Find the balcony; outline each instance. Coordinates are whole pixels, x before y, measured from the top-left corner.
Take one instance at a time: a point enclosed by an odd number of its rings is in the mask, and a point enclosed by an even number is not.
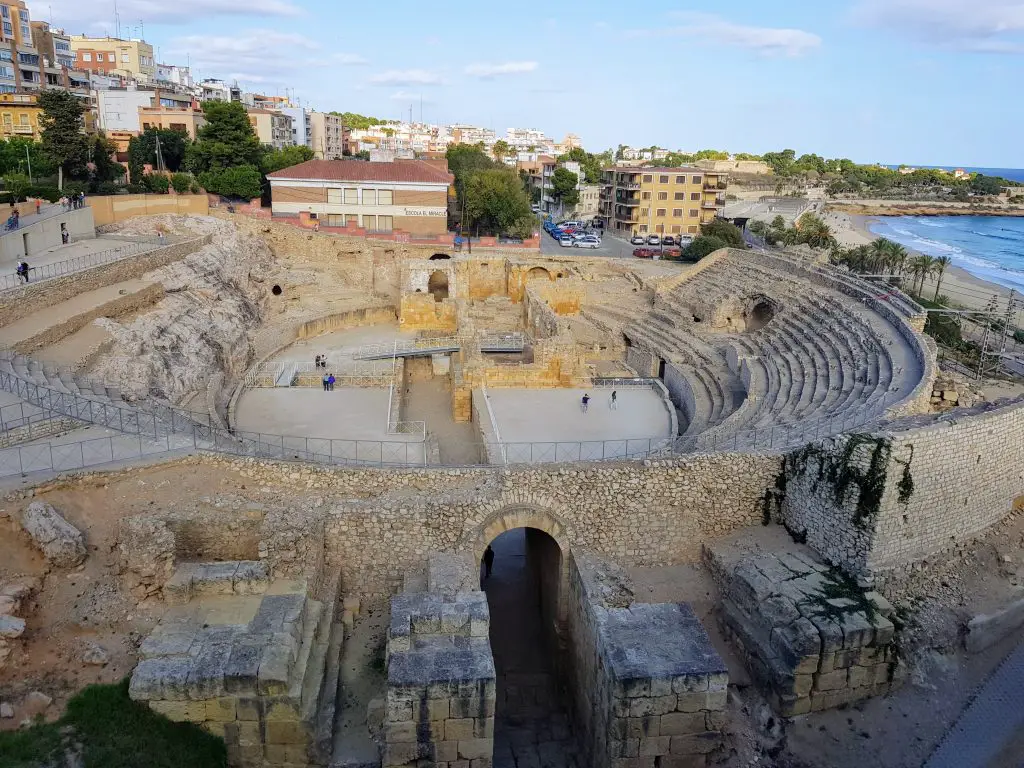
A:
[[[620,189],[631,190],[640,190],[642,185],[638,182],[621,182],[617,185]]]
[[[707,199],[702,202],[702,207],[706,209],[714,209],[726,206],[725,205],[725,199],[714,198],[716,199]]]
[[[639,206],[641,202],[639,198],[619,198],[615,200],[616,205],[626,206],[630,207]]]
[[[14,125],[11,131],[15,134],[28,135],[34,135],[34,128],[29,125]]]

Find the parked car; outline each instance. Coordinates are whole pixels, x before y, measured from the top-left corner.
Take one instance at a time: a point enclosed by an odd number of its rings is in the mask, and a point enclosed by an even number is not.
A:
[[[658,234],[652,234],[647,237],[647,241],[646,241],[648,245],[660,245],[661,240]]]
[[[575,240],[574,247],[595,249],[601,246],[601,240],[592,236],[586,236]]]
[[[634,235],[630,240],[630,244],[637,245],[642,245],[646,244],[645,238],[641,235]]]
[[[676,244],[675,236],[671,235],[665,235],[662,241],[663,245],[671,246]]]
[[[648,248],[636,248],[633,252],[634,257],[641,258],[652,258],[656,252]]]
[[[564,235],[558,239],[559,245],[562,247],[572,247],[574,244],[574,239],[568,235]]]

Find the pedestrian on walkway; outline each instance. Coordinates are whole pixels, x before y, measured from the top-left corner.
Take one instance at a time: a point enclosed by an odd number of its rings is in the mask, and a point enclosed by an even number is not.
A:
[[[610,396],[609,403],[609,410],[617,410],[617,391],[613,390]]]
[[[329,391],[334,391],[334,386],[336,381],[335,377],[332,372],[332,374],[330,374],[328,379]]]
[[[321,366],[321,356],[316,354],[315,359],[315,367],[318,371],[319,370]]]
[[[26,284],[29,282],[29,272],[30,268],[27,262],[23,261],[18,263],[16,269],[16,273],[19,278],[23,279]]]
[[[35,203],[36,214],[39,215],[41,211],[41,199],[37,197]]]
[[[488,545],[483,556],[483,560],[485,568],[485,579],[491,576],[495,554],[491,546]]]
[[[585,414],[588,410],[590,398],[589,393],[585,393],[581,400],[581,411]]]
[[[322,378],[323,391],[329,391],[329,376],[325,373]]]

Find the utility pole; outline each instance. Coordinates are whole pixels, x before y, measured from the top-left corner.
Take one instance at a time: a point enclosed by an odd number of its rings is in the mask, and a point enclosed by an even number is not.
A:
[[[30,185],[34,184],[32,176],[32,170],[28,144],[25,148],[29,179],[30,179]]]

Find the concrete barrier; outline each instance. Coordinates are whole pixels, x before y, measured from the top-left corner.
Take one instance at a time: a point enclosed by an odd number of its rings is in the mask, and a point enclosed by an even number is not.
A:
[[[0,261],[13,262],[26,259],[62,244],[61,225],[65,226],[71,237],[78,238],[95,238],[93,212],[88,208],[57,212],[39,220],[24,224],[14,231],[4,233],[0,238]]]

